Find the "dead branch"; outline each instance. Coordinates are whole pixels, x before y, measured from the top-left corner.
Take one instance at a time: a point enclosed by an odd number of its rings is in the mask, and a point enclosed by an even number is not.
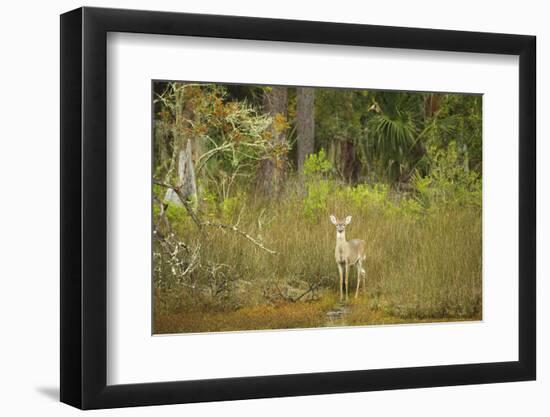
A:
[[[203,229],[203,224],[198,217],[196,213],[189,202],[185,197],[181,191],[180,187],[174,186],[155,179],[153,179],[153,183],[163,187],[168,188],[174,190],[174,191],[181,201],[183,205],[186,209],[192,219],[199,228],[199,229]]]
[[[199,255],[200,251],[200,245],[197,245],[192,252],[188,246],[182,242],[176,240],[172,242],[171,239],[175,238],[173,234],[169,235],[170,239],[162,237],[155,233],[155,236],[158,240],[162,249],[169,257],[169,262],[171,265],[173,274],[181,278],[183,278],[189,274],[200,265],[200,259]],[[184,262],[180,257],[180,248],[182,248],[186,253],[191,255],[189,262]],[[176,272],[175,267],[179,268],[179,273]]]
[[[284,293],[277,284],[273,284],[280,298],[286,301],[294,303],[299,301],[303,298],[310,293],[314,291],[323,283],[323,279],[321,279],[321,280],[315,283],[311,284],[309,284],[309,288],[306,290],[301,294],[295,297],[293,297],[289,295]]]
[[[182,203],[200,230],[203,230],[204,226],[219,228],[219,229],[228,230],[240,235],[248,240],[263,250],[271,254],[277,254],[277,252],[264,246],[261,242],[240,229],[235,225],[229,225],[207,221],[201,221],[189,203],[184,197],[179,188],[155,179],[153,179],[154,184],[164,187],[173,189],[176,193],[182,202]]]
[[[173,245],[168,239],[168,238],[160,234],[155,230],[153,233],[154,237],[162,244],[166,246],[170,247],[170,252],[172,253],[176,251],[177,247],[181,247],[187,254],[191,253],[191,251],[188,245],[183,242],[179,241],[176,240]],[[170,239],[174,237],[174,234],[171,232],[169,235]]]
[[[167,204],[161,201],[154,195],[154,200],[159,206],[159,214],[155,223],[154,232],[159,236],[164,236],[165,232],[171,235],[172,231],[171,225],[166,216],[166,212]],[[164,232],[160,230],[161,225],[163,225],[167,228]]]
[[[203,154],[198,158],[196,172],[197,170],[197,175],[200,173],[208,161],[217,153],[222,152],[235,146],[232,142],[226,142],[214,148]]]
[[[315,291],[320,285],[322,281],[319,281],[319,282],[312,284],[311,283],[309,289],[294,299],[294,302],[297,302],[311,292]]]
[[[281,298],[286,301],[293,301],[291,297],[287,296],[289,295],[283,293],[279,287],[278,284],[274,284],[275,288],[276,289],[279,296]]]
[[[225,230],[229,230],[234,232],[242,236],[260,248],[267,252],[271,254],[277,254],[277,252],[266,247],[259,241],[255,239],[251,236],[245,232],[239,229],[234,225],[228,225],[207,221],[202,224],[205,226],[216,227]]]

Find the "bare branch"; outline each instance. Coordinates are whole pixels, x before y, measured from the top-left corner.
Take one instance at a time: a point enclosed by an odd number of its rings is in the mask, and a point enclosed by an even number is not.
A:
[[[203,154],[198,158],[197,164],[197,168],[196,170],[198,175],[202,170],[203,168],[209,160],[212,157],[217,153],[233,147],[235,145],[234,144],[230,142],[226,142],[221,145],[216,147]]]
[[[293,301],[296,302],[298,301],[311,292],[316,290],[320,285],[322,281],[319,281],[319,282],[312,284],[310,284],[310,286],[308,290],[307,290],[299,296],[294,299]]]
[[[308,294],[313,292],[318,289],[325,280],[326,279],[322,278],[320,280],[314,283],[310,283],[308,289],[301,293],[300,295],[293,297],[286,292],[282,290],[277,283],[272,284],[277,293],[278,297],[285,301],[295,303],[299,301],[304,298]]]
[[[165,233],[159,229],[163,223],[167,230],[166,230],[168,234],[172,233],[171,225],[166,215],[166,203],[161,201],[154,195],[154,200],[159,206],[159,214],[155,223],[154,231],[160,236]]]
[[[228,225],[207,221],[202,224],[205,226],[216,227],[225,230],[229,230],[241,235],[242,236],[260,248],[267,252],[271,254],[277,254],[277,252],[266,247],[262,243],[243,231],[239,229],[234,225]]]
[[[169,235],[169,238],[164,238],[155,233],[155,236],[158,240],[163,251],[168,255],[174,276],[175,274],[180,278],[184,278],[199,266],[200,256],[199,258],[200,249],[200,245],[197,245],[192,252],[186,244],[175,239],[173,234]],[[190,261],[186,262],[181,259],[180,248],[183,248],[186,253],[191,255]]]
[[[177,252],[177,247],[181,246],[185,252],[189,253],[191,252],[188,245],[183,242],[179,241],[175,241],[174,246],[170,243],[168,238],[172,238],[175,234],[171,233],[166,237],[160,234],[156,231],[154,231],[153,234],[156,239],[162,244],[167,245],[168,249],[171,253]]]
[[[179,188],[174,186],[155,179],[153,179],[154,184],[164,187],[173,189],[176,193],[180,199],[182,203],[200,230],[203,230],[204,226],[208,226],[231,231],[242,236],[263,250],[271,254],[277,254],[277,252],[266,247],[262,243],[245,232],[241,230],[235,225],[228,225],[219,223],[215,223],[208,221],[203,222],[199,218],[189,203],[184,197],[181,192]]]
[[[187,199],[183,195],[180,188],[163,182],[155,179],[153,179],[153,183],[166,188],[173,189],[176,194],[179,198],[183,205],[186,209],[192,219],[199,228],[202,230],[203,224],[198,217],[196,213]]]

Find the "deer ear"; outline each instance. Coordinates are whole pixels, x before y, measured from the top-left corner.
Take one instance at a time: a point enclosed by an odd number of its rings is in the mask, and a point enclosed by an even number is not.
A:
[[[352,218],[351,216],[347,216],[345,220],[345,224],[348,225],[351,223]]]
[[[330,221],[335,225],[337,224],[337,220],[335,216],[334,215],[330,215]]]

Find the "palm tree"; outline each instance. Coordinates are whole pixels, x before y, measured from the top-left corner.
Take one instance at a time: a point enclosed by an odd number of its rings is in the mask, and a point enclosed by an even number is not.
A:
[[[411,169],[419,158],[418,152],[414,152],[418,144],[417,139],[421,128],[422,96],[418,94],[412,94],[396,92],[374,92],[372,96],[372,103],[370,110],[374,113],[369,119],[367,124],[368,132],[368,140],[367,144],[372,157],[380,160],[387,179],[391,181],[400,180],[409,175]]]

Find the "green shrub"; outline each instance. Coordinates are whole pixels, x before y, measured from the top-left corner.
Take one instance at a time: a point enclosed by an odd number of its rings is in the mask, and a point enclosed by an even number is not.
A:
[[[430,207],[436,205],[445,205],[452,204],[457,205],[472,206],[481,209],[481,180],[480,176],[477,172],[468,170],[467,167],[460,163],[456,142],[452,141],[448,145],[446,149],[439,149],[433,146],[428,148],[428,157],[431,169],[428,175],[422,178],[417,172],[413,178],[413,185],[417,194],[419,202],[426,207]]]

